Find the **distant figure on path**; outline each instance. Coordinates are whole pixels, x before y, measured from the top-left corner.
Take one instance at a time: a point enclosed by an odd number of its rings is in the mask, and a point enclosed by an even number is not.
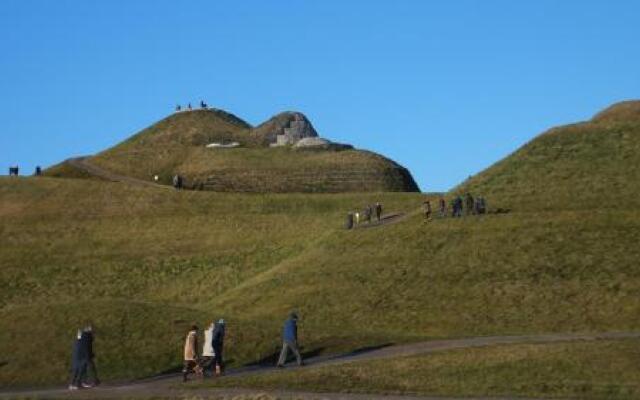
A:
[[[462,206],[463,202],[461,197],[459,196],[458,196],[452,200],[452,217],[461,217],[462,215]]]
[[[19,176],[19,167],[17,165],[14,167],[9,167],[9,176]]]
[[[215,362],[215,353],[213,347],[213,334],[215,326],[215,322],[211,322],[210,326],[205,330],[204,335],[204,341],[202,353],[202,359],[200,363],[200,367],[202,368],[203,376],[206,376],[207,374],[212,375]]]
[[[360,212],[355,212],[354,215],[355,220],[355,224],[356,226],[360,224]]]
[[[447,212],[447,208],[445,199],[442,196],[439,200],[439,214],[441,218],[447,217],[446,216]]]
[[[219,319],[212,334],[212,346],[214,351],[215,357],[215,372],[217,376],[220,376],[224,371],[223,351],[224,347],[225,327],[225,323],[224,319]]]
[[[89,387],[96,386],[100,384],[94,358],[95,356],[93,349],[94,335],[92,326],[88,325],[83,331],[83,335],[86,341],[86,351],[87,353],[86,370],[87,377],[90,371],[93,379],[93,383],[91,386],[83,384],[83,387]]]
[[[175,109],[176,112],[180,112],[182,109],[181,105],[179,104],[178,104]]]
[[[372,220],[373,208],[371,205],[369,205],[364,209],[365,218],[368,224],[370,224]]]
[[[353,213],[349,212],[347,215],[347,217],[345,223],[345,229],[349,230],[353,228],[354,224],[354,217]]]
[[[183,181],[182,177],[178,174],[176,174],[173,178],[173,185],[175,189],[182,189],[183,185]]]
[[[378,223],[381,219],[382,211],[382,206],[378,201],[375,206],[375,210],[376,216]]]
[[[297,323],[298,317],[296,313],[291,313],[289,317],[284,324],[282,334],[283,346],[276,367],[283,367],[287,360],[288,353],[289,349],[293,352],[296,358],[298,366],[304,365],[303,361],[298,349],[297,340]]]
[[[465,215],[471,215],[475,213],[474,206],[475,202],[473,196],[468,192],[465,197],[465,211],[466,211]]]
[[[35,176],[40,176],[42,175],[42,171],[40,166],[36,166],[35,171]]]
[[[191,102],[190,104],[189,102],[187,107],[190,112],[192,109],[192,107]]]
[[[200,102],[200,107],[203,109],[207,109],[208,107],[206,103],[202,100]]]
[[[184,350],[184,360],[182,374],[183,372],[183,382],[187,381],[188,374],[195,372],[195,368],[197,367],[197,333],[198,329],[196,325],[193,325],[187,335],[185,339]]]
[[[431,217],[432,211],[431,204],[429,200],[425,200],[423,203],[423,209],[425,220],[429,220]]]

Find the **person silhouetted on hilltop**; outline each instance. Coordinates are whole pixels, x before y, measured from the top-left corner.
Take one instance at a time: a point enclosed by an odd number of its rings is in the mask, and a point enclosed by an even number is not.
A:
[[[379,221],[381,220],[382,212],[382,207],[381,203],[377,202],[375,206],[375,210],[377,221]]]
[[[200,107],[203,109],[207,109],[208,107],[206,103],[202,100],[200,102]]]
[[[191,103],[188,103],[188,107],[187,105],[188,110],[192,110],[192,106]]]
[[[35,171],[35,176],[40,176],[42,175],[42,171],[40,166],[36,166]]]
[[[178,112],[180,112],[182,108],[180,104],[179,104],[177,105],[176,106],[175,111]]]
[[[294,353],[298,365],[300,366],[304,365],[303,361],[298,348],[297,325],[298,317],[296,313],[291,313],[289,317],[285,322],[283,326],[282,337],[283,344],[279,359],[276,365],[278,367],[283,367],[287,360],[288,352],[290,350]]]
[[[198,365],[197,346],[197,334],[198,328],[196,325],[192,325],[185,339],[184,350],[184,360],[182,373],[183,375],[183,382],[186,382],[189,374],[195,372]]]

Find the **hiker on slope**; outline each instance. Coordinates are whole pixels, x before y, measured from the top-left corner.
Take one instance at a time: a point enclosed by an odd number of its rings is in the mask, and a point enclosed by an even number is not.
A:
[[[215,357],[215,372],[217,376],[223,375],[224,370],[223,351],[224,347],[225,327],[225,323],[224,319],[219,319],[212,334],[212,346],[214,351]]]
[[[184,350],[184,360],[182,374],[183,372],[183,382],[187,381],[188,374],[198,371],[196,370],[197,365],[198,358],[197,353],[197,335],[198,327],[195,325],[193,325],[187,335],[185,339]]]
[[[283,367],[287,360],[288,352],[290,350],[294,353],[298,365],[300,366],[304,365],[303,361],[298,348],[297,341],[297,323],[298,317],[296,313],[291,313],[289,317],[284,324],[282,334],[283,346],[276,367]]]
[[[211,322],[210,326],[205,330],[204,335],[204,340],[202,354],[202,359],[200,365],[204,377],[208,374],[212,375],[212,371],[214,367],[215,363],[215,353],[213,347],[213,334],[215,327],[215,323]]]

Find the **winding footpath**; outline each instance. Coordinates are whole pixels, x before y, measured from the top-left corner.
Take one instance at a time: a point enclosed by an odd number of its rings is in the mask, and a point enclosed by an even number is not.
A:
[[[90,390],[69,391],[64,388],[57,388],[13,391],[0,391],[0,399],[33,398],[56,398],[101,399],[159,397],[176,399],[197,397],[221,399],[260,394],[265,394],[280,399],[300,399],[304,400],[321,399],[336,400],[340,399],[349,400],[379,399],[392,400],[421,400],[444,399],[440,397],[433,397],[336,393],[313,393],[293,391],[274,391],[254,389],[200,388],[189,383],[181,384],[181,374],[168,374],[121,384],[106,384]],[[344,364],[353,362],[430,354],[449,350],[513,344],[534,344],[640,338],[640,332],[610,332],[585,334],[576,333],[511,336],[493,336],[435,340],[408,344],[383,346],[377,348],[365,349],[347,354],[320,356],[306,360],[305,369]],[[279,373],[283,371],[270,366],[259,365],[245,367],[229,370],[226,375],[232,377],[240,377],[258,374]],[[484,399],[482,396],[475,399]]]
[[[123,175],[120,175],[104,169],[93,164],[88,161],[88,157],[74,157],[66,160],[66,163],[73,167],[90,175],[107,181],[116,182],[160,188],[169,189],[174,189],[171,187],[166,185],[162,185],[154,182]]]

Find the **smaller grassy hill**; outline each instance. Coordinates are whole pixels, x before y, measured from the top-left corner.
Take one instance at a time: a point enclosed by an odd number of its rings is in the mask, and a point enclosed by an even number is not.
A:
[[[304,121],[309,130],[316,132],[303,114],[294,112],[281,113],[255,128],[234,115],[221,110],[211,109],[178,112],[152,125],[119,144],[86,160],[91,164],[118,175],[128,176],[149,181],[157,174],[161,183],[170,184],[173,176],[180,173],[185,179],[187,188],[229,192],[347,192],[418,191],[418,187],[408,170],[393,161],[372,152],[349,149],[295,149],[291,147],[271,148],[267,146],[294,121]],[[53,177],[86,178],[88,174],[67,163],[61,163],[45,171],[45,175]],[[211,143],[225,143],[239,142],[240,148],[213,149],[204,147]]]
[[[454,192],[482,193],[494,204],[505,208],[539,210],[594,209],[607,207],[634,208],[640,205],[640,107],[640,101],[629,101],[616,104],[599,113],[590,121],[554,128],[540,135],[509,156],[460,185]]]

